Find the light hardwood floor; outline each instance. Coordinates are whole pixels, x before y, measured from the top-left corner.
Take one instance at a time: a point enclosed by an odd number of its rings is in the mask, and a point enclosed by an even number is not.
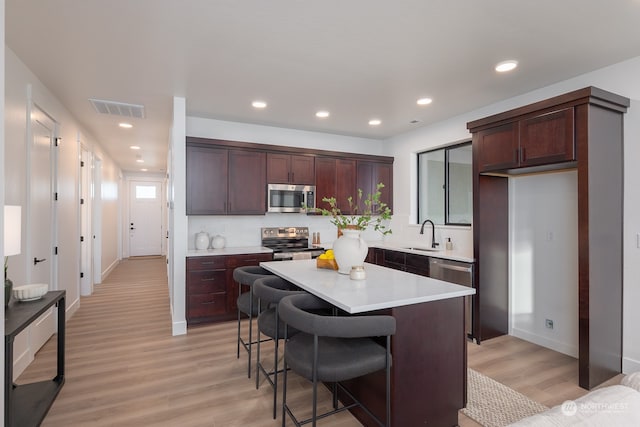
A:
[[[248,380],[246,373],[246,353],[236,360],[236,322],[190,328],[188,335],[171,337],[171,322],[164,259],[148,259],[124,260],[103,283],[97,286],[93,296],[82,299],[80,308],[67,324],[66,357],[66,382],[42,426],[215,426],[281,426],[280,410],[276,421],[271,418],[272,389],[265,383],[256,391],[254,375]],[[469,344],[469,366],[548,406],[585,394],[577,385],[577,360],[511,337],[501,337],[479,345]],[[55,336],[39,352],[36,359],[18,379],[18,384],[52,377],[55,372]],[[310,387],[307,381],[294,376],[290,384],[288,397],[297,413],[303,416],[310,414]],[[352,427],[361,425],[349,414],[343,413],[318,422],[324,426]],[[459,418],[461,427],[478,426],[475,422],[461,414]],[[330,404],[329,393],[321,387],[321,399],[324,409]],[[263,345],[265,360],[272,360],[268,345]]]

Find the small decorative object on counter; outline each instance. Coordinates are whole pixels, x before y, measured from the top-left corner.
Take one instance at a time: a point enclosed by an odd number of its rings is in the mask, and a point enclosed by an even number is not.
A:
[[[195,244],[197,250],[204,250],[208,249],[210,241],[210,237],[208,233],[203,231],[202,231],[196,234],[196,240]]]
[[[322,268],[327,269],[338,270],[338,265],[335,260],[333,250],[329,249],[324,253],[319,256],[316,260],[316,264],[317,268]]]
[[[366,278],[366,273],[364,269],[364,266],[354,266],[351,268],[350,275],[350,279],[353,280],[365,280]]]
[[[213,237],[212,242],[212,247],[215,249],[220,249],[224,248],[226,244],[226,240],[223,236],[219,235],[217,235]]]
[[[453,242],[452,244],[451,239],[449,236],[446,241],[446,250],[452,250],[453,248]]]

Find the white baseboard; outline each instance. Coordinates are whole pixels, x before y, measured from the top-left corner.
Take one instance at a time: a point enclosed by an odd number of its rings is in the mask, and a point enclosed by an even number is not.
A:
[[[101,275],[101,282],[103,282],[108,275],[116,268],[120,261],[121,260],[117,259],[106,269],[105,269]]]
[[[69,304],[68,305],[68,301],[66,301],[67,306],[66,304],[65,320],[68,321],[75,313],[78,309],[80,305],[80,298],[76,298],[76,300],[75,300]]]
[[[627,357],[623,357],[622,364],[622,369],[623,373],[628,374],[629,374],[640,371],[640,361],[632,359]]]
[[[174,336],[187,334],[187,325],[186,320],[182,320],[184,321],[176,321],[172,322],[172,335]]]
[[[553,350],[570,356],[576,358],[578,357],[578,347],[557,341],[523,330],[515,328],[512,328],[510,334],[516,337],[533,343]]]
[[[22,373],[29,365],[34,359],[31,353],[29,346],[25,346],[23,352],[18,355],[14,357],[13,364],[13,380],[19,377]]]

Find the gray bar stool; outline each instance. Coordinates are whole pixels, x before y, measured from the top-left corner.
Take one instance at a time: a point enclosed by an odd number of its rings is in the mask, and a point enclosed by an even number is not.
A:
[[[237,329],[237,358],[239,358],[241,343],[248,354],[248,376],[250,379],[251,373],[251,367],[252,345],[257,343],[253,341],[252,328],[252,321],[259,313],[257,299],[253,294],[253,285],[256,280],[275,275],[259,266],[245,266],[235,268],[233,272],[233,277],[235,281],[239,283],[239,295],[237,301],[238,316]],[[249,330],[248,339],[246,342],[241,335],[241,314],[245,314],[249,319]],[[242,286],[249,286],[248,292],[242,292]]]
[[[293,328],[288,328],[287,335],[285,335],[285,324],[279,318],[277,307],[280,300],[286,296],[306,293],[293,284],[277,276],[272,276],[256,280],[253,285],[253,290],[254,296],[258,298],[258,309],[260,313],[257,320],[258,329],[257,342],[256,385],[257,390],[259,386],[260,371],[262,372],[266,379],[273,389],[273,417],[275,420],[276,416],[278,382],[278,373],[283,372],[278,370],[279,340],[294,335],[297,331]],[[274,340],[274,347],[273,370],[268,372],[262,364],[260,358],[260,345],[261,341],[260,336],[261,332]],[[268,307],[264,310],[260,311],[262,307]]]
[[[292,327],[300,331],[288,339],[285,344],[283,383],[282,425],[285,426],[285,414],[289,415],[297,426],[311,422],[314,427],[318,419],[358,406],[364,410],[378,425],[389,427],[391,418],[390,397],[391,335],[395,334],[396,324],[394,317],[382,315],[346,316],[329,316],[316,314],[317,310],[330,307],[329,303],[310,294],[286,296],[280,302],[278,308],[280,317],[287,325],[287,329]],[[384,369],[386,373],[386,422],[384,423],[375,416],[348,391],[340,382],[366,375]],[[287,368],[313,382],[312,417],[303,421],[298,421],[286,403],[287,379]],[[317,382],[333,382],[333,410],[317,415]],[[338,407],[337,394],[338,387],[355,403],[346,406]],[[386,337],[386,348],[375,341],[369,337]]]

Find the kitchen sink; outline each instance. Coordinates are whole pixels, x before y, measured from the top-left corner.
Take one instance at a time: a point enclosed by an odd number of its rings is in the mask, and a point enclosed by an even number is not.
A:
[[[413,246],[409,247],[405,247],[402,249],[415,250],[419,251],[436,252],[444,250],[440,248],[420,247]]]

